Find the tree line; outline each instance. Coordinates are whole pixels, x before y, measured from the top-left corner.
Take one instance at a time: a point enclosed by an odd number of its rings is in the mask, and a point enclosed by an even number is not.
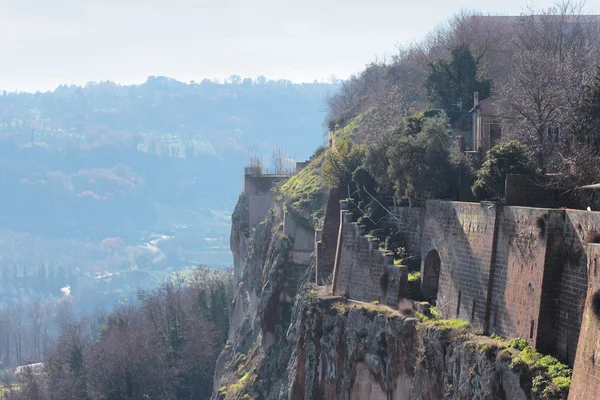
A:
[[[218,354],[227,340],[229,325],[229,306],[231,302],[232,274],[198,267],[188,277],[177,276],[152,290],[139,292],[137,304],[118,307],[109,314],[98,313],[78,318],[64,309],[58,324],[58,333],[37,361],[42,361],[44,366],[40,375],[28,370],[14,378],[13,383],[5,376],[4,398],[12,400],[80,399],[142,399],[149,398],[172,399],[206,399],[212,395],[214,370]]]

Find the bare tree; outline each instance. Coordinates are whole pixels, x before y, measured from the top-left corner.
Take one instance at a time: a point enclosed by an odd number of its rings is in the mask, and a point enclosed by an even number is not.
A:
[[[13,335],[14,339],[13,342],[15,347],[14,351],[16,359],[16,364],[21,364],[23,359],[22,351],[23,333],[23,305],[21,300],[19,299],[11,314],[12,314],[10,318],[17,322],[13,326]]]
[[[42,326],[44,322],[44,307],[41,302],[38,300],[31,303],[29,311],[29,317],[31,325],[31,339],[32,345],[30,351],[30,356],[36,359],[40,358],[42,354]]]
[[[513,54],[507,61],[510,66],[510,73],[495,82],[493,93],[496,97],[496,101],[503,125],[503,138],[508,139],[516,139],[528,145],[534,153],[541,168],[555,171],[560,168],[564,158],[556,158],[564,149],[565,143],[569,142],[570,129],[577,117],[577,112],[583,96],[585,86],[593,79],[595,66],[600,59],[600,43],[598,34],[600,26],[600,20],[588,25],[585,16],[581,15],[582,6],[580,2],[566,1],[553,8],[540,13],[532,11],[530,15],[522,16],[516,28]]]
[[[390,87],[397,92],[395,99],[403,117],[422,110],[426,107],[426,96],[423,84],[427,76],[427,65],[424,61],[421,47],[413,44],[405,47],[399,47],[396,53],[392,56],[392,60],[387,74]]]
[[[272,163],[274,170],[274,174],[292,174],[294,171],[294,163],[292,159],[286,154],[282,147],[276,145],[272,152]]]
[[[249,160],[248,167],[256,170],[260,172],[262,172],[263,165],[263,161],[262,156],[258,151],[255,146],[251,146],[248,150],[248,154]]]
[[[528,50],[542,50],[562,58],[570,56],[575,51],[580,52],[580,57],[597,46],[593,41],[597,38],[598,30],[598,21],[596,17],[584,15],[584,8],[585,2],[581,1],[565,0],[546,10],[539,10],[529,7],[526,14],[520,17],[516,32],[520,46]]]
[[[360,79],[356,76],[352,76],[341,85],[341,87],[337,93],[328,96],[326,100],[328,112],[327,115],[327,119],[333,124],[328,128],[333,129],[336,121],[351,118],[359,113],[361,106],[361,95],[360,97],[361,86]]]
[[[345,82],[340,92],[330,98],[328,102],[330,130],[334,129],[339,122],[342,126],[360,114],[362,116],[353,135],[360,140],[369,140],[385,132],[399,133],[402,129],[402,121],[404,117],[424,107],[425,103],[421,83],[424,78],[423,71],[415,46],[400,49],[391,59],[376,60],[368,64],[362,73]]]
[[[541,168],[546,167],[546,160],[554,148],[560,144],[555,130],[565,126],[567,120],[569,91],[572,87],[569,81],[570,71],[567,65],[561,62],[558,58],[541,51],[534,50],[524,52],[515,57],[511,74],[503,81],[496,84],[494,92],[503,127],[503,136],[506,140],[515,139],[520,141],[532,149]]]
[[[600,158],[592,145],[581,145],[577,147],[577,151],[563,152],[557,153],[561,160],[561,166],[552,177],[549,185],[554,188],[562,190],[565,193],[569,193],[579,199],[584,201],[584,203],[591,204],[593,200],[598,201],[593,198],[595,191],[585,191],[577,190],[578,187],[597,182],[600,175]]]
[[[479,71],[492,79],[496,79],[504,75],[508,69],[506,61],[507,55],[511,53],[514,48],[513,42],[514,38],[514,26],[517,22],[518,17],[513,17],[485,14],[469,10],[462,10],[432,31],[420,46],[420,55],[423,65],[427,65],[438,60],[448,58],[452,49],[460,47],[469,49],[473,55]]]

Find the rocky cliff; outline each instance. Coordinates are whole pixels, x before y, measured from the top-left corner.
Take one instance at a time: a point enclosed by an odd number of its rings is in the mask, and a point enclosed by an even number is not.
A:
[[[308,267],[301,285],[290,288],[288,280],[294,239],[285,235],[282,223],[274,212],[269,213],[263,222],[254,228],[247,225],[247,203],[242,195],[233,216],[232,243],[237,290],[231,314],[231,328],[228,342],[218,361],[213,399],[496,399],[560,398],[564,396],[540,369],[539,357],[533,361],[521,358],[519,351],[508,347],[506,342],[479,336],[460,320],[440,320],[416,312],[413,302],[405,301],[396,309],[373,303],[363,303],[329,295],[329,288],[316,286],[310,283],[315,268]]]
[[[230,331],[228,343],[217,361],[214,398],[227,399],[266,397],[263,393],[249,396],[250,392],[258,393],[256,387],[266,383],[271,391],[277,384],[281,385],[292,347],[286,342],[286,332],[291,323],[291,313],[295,298],[289,298],[287,289],[286,274],[290,266],[288,260],[292,246],[292,241],[283,231],[281,221],[272,211],[264,220],[254,228],[247,226],[248,209],[246,196],[241,196],[232,216],[232,226],[231,245],[234,258],[234,270],[235,282],[237,286],[230,317]]]

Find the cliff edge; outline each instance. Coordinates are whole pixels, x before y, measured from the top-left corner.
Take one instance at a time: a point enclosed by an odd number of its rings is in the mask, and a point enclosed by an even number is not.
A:
[[[350,300],[342,296],[332,296],[330,287],[314,285],[314,257],[306,259],[304,265],[295,259],[296,240],[288,227],[291,223],[282,207],[275,206],[256,227],[248,226],[248,197],[242,194],[233,216],[232,247],[237,288],[230,317],[231,327],[228,343],[218,359],[213,399],[461,399],[465,398],[506,399],[565,398],[566,394],[549,379],[539,361],[541,356],[534,352],[520,351],[511,347],[508,342],[478,335],[466,322],[459,320],[441,320],[426,306],[407,300],[392,308],[375,301],[371,303]]]

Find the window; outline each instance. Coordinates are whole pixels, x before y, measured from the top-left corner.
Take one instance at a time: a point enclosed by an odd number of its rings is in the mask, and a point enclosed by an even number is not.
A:
[[[530,333],[530,339],[533,339],[535,326],[535,320],[531,320]]]
[[[501,124],[497,123],[484,123],[484,140],[489,147],[490,148],[494,147],[499,142],[501,135]]]

